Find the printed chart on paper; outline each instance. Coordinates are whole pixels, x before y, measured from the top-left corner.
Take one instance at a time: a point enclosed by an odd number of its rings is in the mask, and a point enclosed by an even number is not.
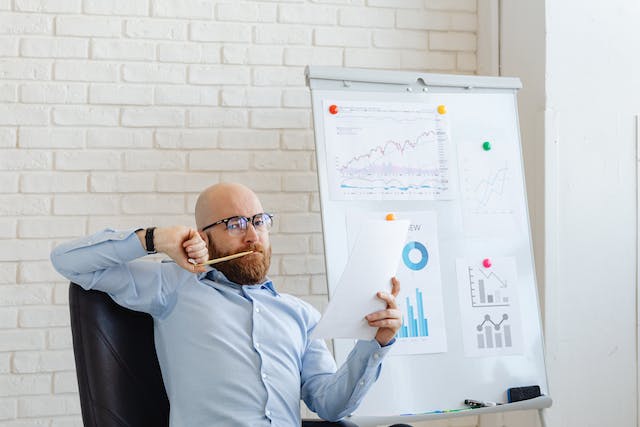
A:
[[[417,103],[373,103],[350,101],[330,101],[324,100],[325,120],[325,136],[327,143],[327,165],[330,196],[334,200],[437,200],[450,198],[449,172],[450,164],[450,138],[446,115],[439,114],[436,105]],[[333,105],[337,106],[337,114],[330,114],[328,108]]]
[[[472,357],[514,354],[522,353],[521,318],[517,289],[517,275],[515,257],[498,257],[493,259],[490,267],[483,266],[481,259],[457,259],[456,264],[465,350],[465,354]]]
[[[410,220],[407,238],[402,250],[401,259],[397,269],[396,276],[401,284],[401,290],[396,300],[402,313],[402,325],[396,337],[398,341],[394,346],[391,354],[396,355],[439,353],[447,351],[447,342],[442,282],[440,266],[440,255],[437,231],[437,215],[435,211],[414,211],[410,212],[397,212],[396,220]],[[349,245],[351,248],[364,219],[375,219],[384,218],[386,212],[369,212],[353,211],[346,217]]]
[[[458,145],[458,157],[460,177],[460,191],[462,198],[462,212],[466,235],[476,237],[512,236],[527,228],[525,208],[520,196],[524,192],[522,175],[520,168],[517,144],[504,131],[492,129],[484,132],[475,140],[469,139]],[[485,140],[491,143],[491,150],[483,150],[482,145]]]

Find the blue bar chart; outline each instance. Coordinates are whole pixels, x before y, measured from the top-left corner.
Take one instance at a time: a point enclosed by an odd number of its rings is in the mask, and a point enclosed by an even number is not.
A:
[[[429,333],[428,320],[424,312],[424,304],[422,291],[416,287],[415,292],[415,302],[413,305],[410,296],[406,296],[405,307],[402,325],[397,334],[397,338],[407,338],[428,337]]]

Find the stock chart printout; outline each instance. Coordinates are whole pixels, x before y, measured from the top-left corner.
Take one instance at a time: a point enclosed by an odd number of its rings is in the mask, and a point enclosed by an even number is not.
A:
[[[338,101],[324,100],[325,111],[331,111],[325,117],[325,130],[329,192],[332,200],[443,200],[451,198],[449,181],[450,165],[450,138],[446,114],[438,113],[438,106],[421,103]]]

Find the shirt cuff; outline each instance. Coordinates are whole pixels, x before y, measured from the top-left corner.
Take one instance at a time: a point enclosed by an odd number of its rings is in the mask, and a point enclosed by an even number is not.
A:
[[[356,348],[358,349],[358,353],[366,355],[367,359],[373,357],[373,361],[379,361],[391,350],[392,346],[391,344],[395,341],[395,337],[394,340],[383,347],[374,339],[366,341],[360,340],[356,343]]]
[[[383,347],[381,348],[387,347],[392,345],[396,342],[396,338],[394,337],[395,338],[391,338],[393,339],[389,341],[386,345],[380,347]]]
[[[147,255],[148,253],[142,245],[136,233],[139,228],[118,232],[114,231],[111,236],[105,236],[110,240],[121,240],[125,244],[116,246],[116,251],[119,257],[122,262],[128,262]]]

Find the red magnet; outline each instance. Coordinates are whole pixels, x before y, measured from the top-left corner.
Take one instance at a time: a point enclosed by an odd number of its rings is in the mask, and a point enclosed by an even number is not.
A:
[[[333,104],[331,106],[330,104],[329,110],[330,114],[332,114],[334,115],[338,113],[338,109],[337,105]]]
[[[491,260],[487,258],[483,260],[482,265],[486,268],[490,268],[492,265]]]

